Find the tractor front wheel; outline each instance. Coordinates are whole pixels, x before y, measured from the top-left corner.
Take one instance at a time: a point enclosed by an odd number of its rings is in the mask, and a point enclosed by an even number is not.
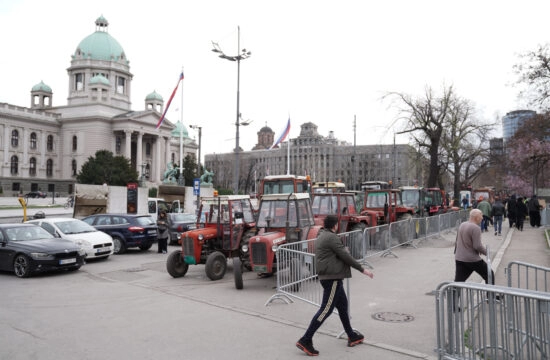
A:
[[[227,267],[227,260],[224,254],[218,251],[215,251],[207,257],[205,269],[206,274],[208,278],[214,281],[222,279],[224,277]]]
[[[167,271],[172,277],[176,278],[185,276],[188,270],[189,266],[184,260],[182,256],[181,250],[174,251],[168,256],[166,265]]]
[[[242,277],[243,270],[243,266],[241,261],[239,257],[234,257],[233,260],[233,266],[234,280],[236,289],[240,290],[243,289],[243,275]]]

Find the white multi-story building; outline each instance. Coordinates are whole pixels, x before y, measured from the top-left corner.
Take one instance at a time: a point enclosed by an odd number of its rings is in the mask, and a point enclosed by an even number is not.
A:
[[[65,194],[72,193],[76,177],[83,164],[99,150],[107,150],[130,159],[132,167],[152,185],[160,184],[167,162],[179,162],[181,133],[185,142],[184,154],[196,154],[197,143],[188,137],[187,131],[181,122],[173,124],[166,118],[158,130],[156,126],[164,110],[164,100],[156,91],[146,95],[144,109],[132,111],[130,98],[133,75],[130,71],[129,61],[121,45],[108,32],[108,21],[102,16],[95,21],[96,30],[80,42],[72,55],[68,75],[68,100],[66,105],[59,106],[54,103],[53,90],[42,81],[32,88],[30,108],[0,102],[0,178],[2,193],[8,195],[36,190]]]

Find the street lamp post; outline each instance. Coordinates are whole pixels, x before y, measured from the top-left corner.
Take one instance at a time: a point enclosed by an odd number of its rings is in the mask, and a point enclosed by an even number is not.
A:
[[[198,134],[199,138],[198,145],[198,150],[197,169],[197,175],[200,179],[201,175],[201,145],[202,127],[197,125],[190,125],[189,127],[193,129],[198,129]],[[201,195],[197,194],[197,209],[198,209],[200,202],[200,196]]]
[[[236,114],[236,140],[235,155],[233,181],[234,193],[238,195],[239,181],[239,173],[240,169],[239,158],[239,153],[240,149],[239,142],[240,110],[240,64],[241,60],[244,60],[251,56],[251,52],[244,49],[240,49],[240,27],[238,27],[238,38],[237,47],[238,55],[232,56],[226,55],[221,49],[217,43],[212,42],[213,47],[212,51],[218,53],[220,58],[228,60],[237,62],[237,91]]]

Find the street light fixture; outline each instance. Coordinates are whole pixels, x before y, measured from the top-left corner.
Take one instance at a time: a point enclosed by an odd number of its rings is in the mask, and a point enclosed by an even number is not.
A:
[[[233,180],[234,194],[238,194],[239,182],[239,170],[240,172],[239,155],[240,150],[239,141],[240,112],[240,64],[241,60],[244,60],[251,56],[251,52],[244,49],[240,49],[240,26],[238,26],[238,37],[237,48],[238,55],[232,56],[227,55],[223,52],[218,44],[214,42],[212,42],[213,47],[212,51],[219,54],[220,58],[231,61],[237,61],[237,93],[236,116],[236,137],[235,156]],[[248,125],[248,123],[242,123],[242,125]]]

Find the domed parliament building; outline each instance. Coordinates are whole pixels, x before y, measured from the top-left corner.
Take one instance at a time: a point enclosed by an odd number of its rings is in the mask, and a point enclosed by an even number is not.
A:
[[[133,168],[152,185],[160,184],[167,162],[179,162],[180,134],[185,139],[184,157],[187,153],[196,154],[197,143],[188,137],[187,131],[181,122],[174,124],[165,119],[158,130],[156,126],[164,110],[164,100],[156,91],[146,95],[143,110],[132,110],[130,101],[133,75],[130,71],[129,60],[119,42],[108,33],[108,21],[102,16],[95,21],[96,31],[79,42],[72,56],[68,73],[68,96],[66,105],[57,106],[54,102],[52,88],[42,81],[31,88],[30,108],[0,102],[0,155],[2,160],[0,171],[2,193],[7,196],[37,190],[65,195],[73,192],[77,174],[84,163],[99,150],[109,150],[116,156],[123,156],[129,159]]]

